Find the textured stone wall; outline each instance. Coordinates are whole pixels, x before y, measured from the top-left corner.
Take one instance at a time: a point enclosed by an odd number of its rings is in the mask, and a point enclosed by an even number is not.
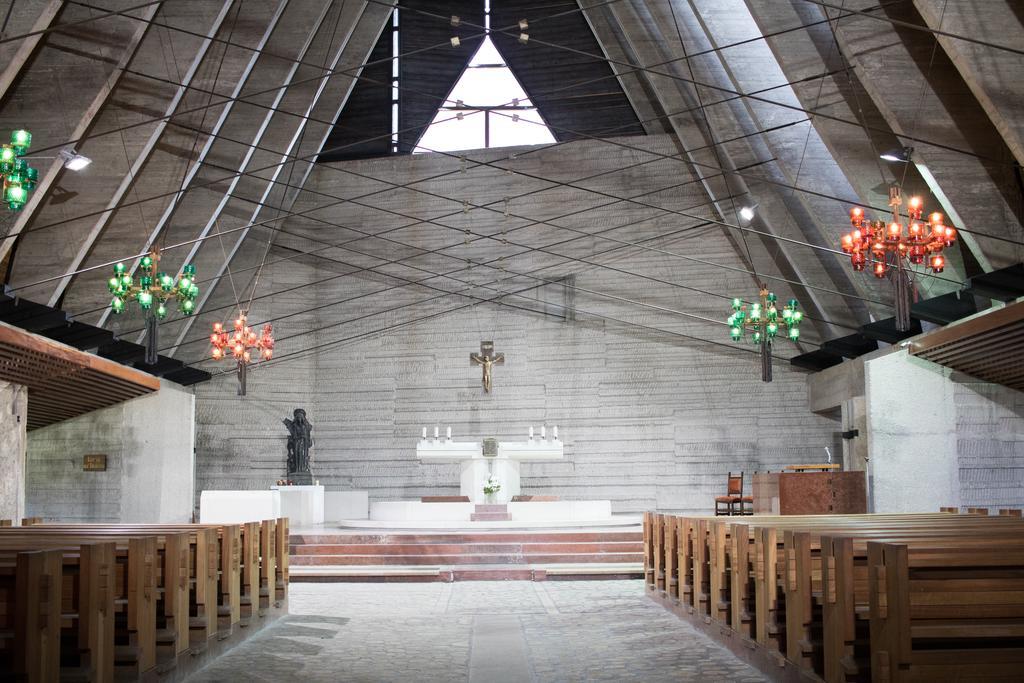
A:
[[[318,166],[295,210],[308,211],[334,200],[379,191],[375,202],[393,213],[370,209],[360,199],[287,220],[260,279],[258,294],[289,291],[253,302],[250,323],[274,318],[278,360],[250,373],[248,397],[237,397],[232,374],[197,386],[197,489],[263,488],[284,475],[286,431],[280,420],[304,406],[314,427],[314,474],[329,489],[366,489],[374,501],[458,493],[457,465],[419,465],[413,451],[422,426],[451,425],[456,439],[524,438],[530,425],[557,424],[566,446],[566,461],[523,465],[523,491],[572,499],[611,498],[615,512],[649,509],[707,511],[724,488],[728,471],[776,470],[791,463],[821,460],[826,445],[838,453],[838,422],[809,413],[804,378],[784,361],[794,348],[782,341],[773,384],[761,383],[757,355],[728,341],[728,296],[757,292],[751,276],[670,255],[683,254],[739,269],[745,267],[726,234],[700,220],[712,216],[700,189],[680,162],[599,143],[582,142],[552,151],[470,153],[465,163],[454,157],[419,156]],[[222,286],[209,306],[226,308],[200,317],[181,358],[202,358],[210,323],[232,317],[231,289]],[[483,395],[479,369],[468,360],[483,339],[492,340],[507,362],[495,369],[493,394]],[[667,136],[626,139],[662,154],[677,154]],[[262,257],[264,233],[231,268],[240,272]],[[646,202],[680,211],[672,213],[610,200],[599,192],[621,197],[644,196]],[[540,284],[524,272],[554,278],[574,275],[576,289]],[[594,193],[539,182],[533,174],[599,189]],[[503,200],[537,189],[545,191],[511,201],[507,220]],[[503,305],[472,303],[503,294]],[[473,205],[490,204],[494,212],[461,205],[461,198]],[[235,289],[244,293],[246,278],[235,276]],[[781,299],[791,296],[784,284],[774,287]],[[478,160],[493,162],[498,168],[476,166]],[[393,186],[415,182],[417,191]],[[290,355],[318,345],[316,353]],[[348,241],[346,249],[324,247]],[[317,249],[318,258],[298,253]]]
[[[1024,394],[1003,386],[978,381],[962,375],[955,375],[954,394],[957,425],[957,452],[959,465],[961,505],[967,506],[1001,508],[1024,508]]]
[[[27,515],[55,521],[141,523],[190,522],[193,510],[194,470],[194,397],[190,391],[165,381],[160,391],[30,432],[28,438]],[[84,454],[107,454],[107,471],[83,471]]]

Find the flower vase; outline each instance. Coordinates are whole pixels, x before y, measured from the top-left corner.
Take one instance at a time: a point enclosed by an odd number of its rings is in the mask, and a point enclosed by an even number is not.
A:
[[[485,493],[484,503],[490,505],[496,504],[496,493]]]

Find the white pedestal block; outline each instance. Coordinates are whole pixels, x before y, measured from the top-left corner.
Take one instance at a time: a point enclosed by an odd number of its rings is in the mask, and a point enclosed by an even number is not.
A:
[[[334,522],[342,520],[351,520],[368,519],[369,514],[368,491],[324,491],[324,520],[328,522]]]
[[[289,518],[289,528],[307,527],[324,524],[324,486],[303,486],[293,485],[291,486],[272,486],[271,490],[279,492],[281,501],[281,516]]]
[[[200,523],[233,524],[279,518],[283,516],[282,511],[281,496],[277,490],[263,491],[212,490],[200,492]]]

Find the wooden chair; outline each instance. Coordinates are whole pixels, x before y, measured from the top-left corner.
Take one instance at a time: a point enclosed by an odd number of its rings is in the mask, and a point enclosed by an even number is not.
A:
[[[737,514],[742,514],[742,507],[743,475],[742,471],[739,475],[734,475],[730,472],[728,476],[727,491],[727,495],[723,496],[717,496],[715,499],[715,516],[730,516],[736,514],[737,505],[741,511]]]

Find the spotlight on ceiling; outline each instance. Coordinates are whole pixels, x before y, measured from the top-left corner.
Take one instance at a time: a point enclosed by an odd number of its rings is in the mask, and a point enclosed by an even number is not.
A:
[[[90,158],[79,154],[72,150],[61,150],[58,155],[64,162],[64,167],[72,171],[80,171],[93,162]]]
[[[755,216],[756,210],[759,205],[755,203],[751,206],[745,206],[740,209],[739,214],[740,218],[744,221],[748,223],[752,221]]]
[[[898,162],[905,163],[910,161],[912,155],[913,149],[912,147],[902,147],[888,150],[880,154],[880,158],[886,161],[893,162]]]

